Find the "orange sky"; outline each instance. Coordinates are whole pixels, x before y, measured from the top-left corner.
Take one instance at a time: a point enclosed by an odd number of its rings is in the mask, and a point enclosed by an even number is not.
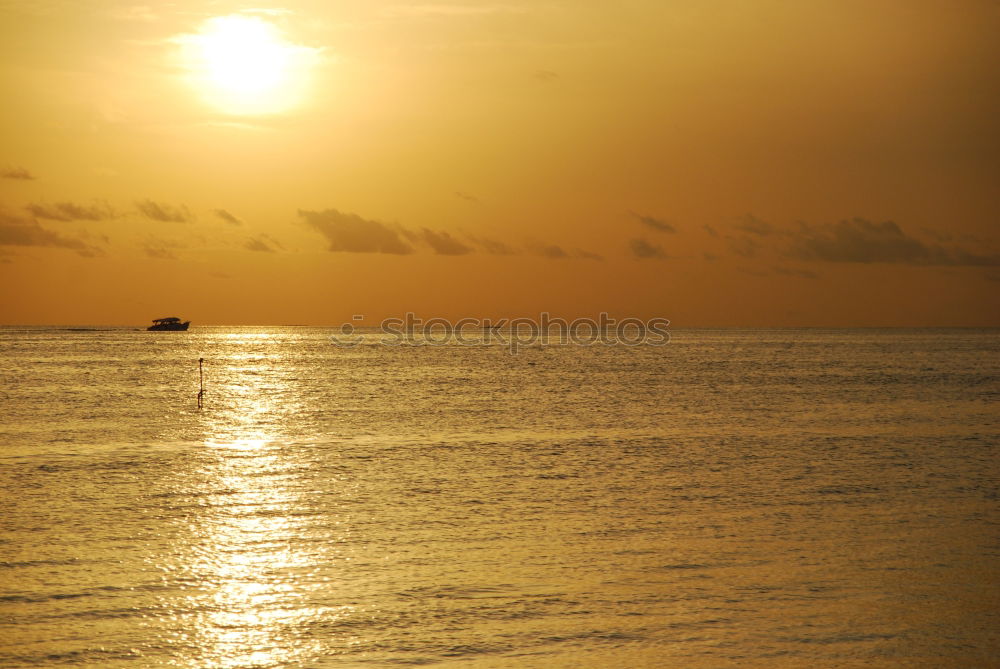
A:
[[[1000,5],[991,0],[597,0],[408,2],[383,0],[303,1],[272,5],[182,1],[168,5],[57,1],[0,3],[0,281],[0,324],[142,324],[174,313],[198,324],[338,324],[362,313],[368,325],[410,311],[426,317],[592,316],[604,311],[620,317],[669,317],[675,326],[815,326],[1000,325],[1000,76]]]

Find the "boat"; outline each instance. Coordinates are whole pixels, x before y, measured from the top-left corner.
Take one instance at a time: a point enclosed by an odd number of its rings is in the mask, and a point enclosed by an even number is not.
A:
[[[166,317],[166,318],[153,319],[153,324],[146,329],[149,331],[187,331],[191,321],[186,321],[182,322],[180,318],[176,317]]]

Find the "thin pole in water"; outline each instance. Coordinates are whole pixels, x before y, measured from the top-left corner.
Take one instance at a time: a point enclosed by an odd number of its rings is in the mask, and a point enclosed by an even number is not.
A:
[[[202,408],[203,404],[204,388],[203,365],[203,358],[199,358],[199,367],[200,385],[200,389],[197,398],[197,402],[198,408]]]

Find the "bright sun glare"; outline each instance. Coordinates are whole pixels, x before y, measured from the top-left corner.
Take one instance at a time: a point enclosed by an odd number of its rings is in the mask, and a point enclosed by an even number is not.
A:
[[[275,24],[253,16],[230,15],[208,19],[197,33],[185,36],[181,40],[185,63],[196,89],[211,106],[222,112],[237,115],[260,115],[280,113],[300,104],[305,93],[310,70],[316,61],[318,50],[288,42]]]

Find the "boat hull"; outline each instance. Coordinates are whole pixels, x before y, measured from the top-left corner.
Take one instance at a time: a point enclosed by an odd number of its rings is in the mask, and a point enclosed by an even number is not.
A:
[[[187,331],[191,321],[180,323],[162,323],[153,325],[147,328],[148,331]]]

